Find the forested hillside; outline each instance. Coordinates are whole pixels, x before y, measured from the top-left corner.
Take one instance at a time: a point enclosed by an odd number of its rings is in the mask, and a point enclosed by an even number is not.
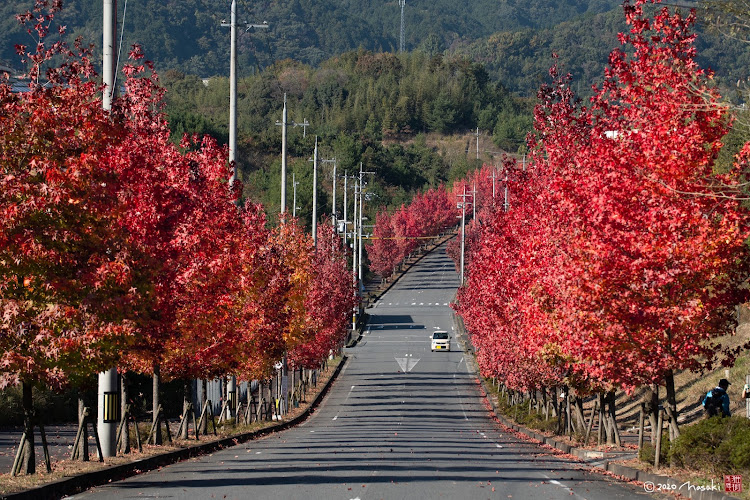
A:
[[[591,94],[591,86],[599,81],[611,50],[618,45],[618,33],[628,31],[621,7],[608,12],[583,16],[548,28],[497,32],[477,40],[464,40],[455,43],[446,53],[462,56],[483,64],[491,76],[501,81],[510,91],[534,97],[541,84],[547,81],[549,69],[553,62],[553,53],[559,57],[558,62],[563,70],[572,73],[575,91],[580,94],[586,96]],[[750,48],[747,43],[712,32],[699,24],[697,28],[696,59],[700,66],[715,71],[717,82],[724,87],[726,97],[733,97],[726,92],[736,85],[736,81],[747,79],[747,69],[750,65]],[[698,11],[698,20],[703,20],[703,11]],[[656,10],[655,6],[648,6],[648,10]]]
[[[502,86],[491,79],[482,65],[460,58],[427,55],[421,52],[397,54],[357,50],[325,61],[317,68],[288,60],[279,62],[259,74],[239,79],[238,88],[238,160],[248,195],[264,203],[273,215],[279,202],[281,132],[278,124],[286,94],[290,122],[310,123],[305,129],[289,127],[288,142],[290,170],[300,182],[298,202],[306,216],[310,209],[312,170],[308,159],[313,155],[314,137],[318,135],[321,158],[337,158],[338,175],[357,172],[361,161],[373,173],[370,189],[378,197],[373,206],[397,204],[409,199],[414,191],[465,175],[466,171],[492,159],[486,150],[516,152],[521,148],[531,121],[531,103],[514,97]],[[184,132],[208,133],[222,140],[226,140],[228,117],[228,80],[222,76],[207,81],[176,71],[169,71],[162,76],[167,90],[167,115],[176,139]],[[460,144],[463,153],[455,160],[433,138],[465,133],[478,127],[483,144],[479,161],[473,152],[477,142]],[[326,163],[319,193],[323,211],[328,213],[332,166]]]
[[[277,60],[290,58],[314,65],[341,53],[360,48],[376,51],[396,51],[399,43],[400,9],[397,1],[373,2],[369,0],[299,0],[280,2],[265,0],[254,2],[238,0],[238,21],[255,23],[268,21],[270,30],[239,36],[240,74],[249,74],[256,66],[267,67]],[[119,0],[120,21],[124,21],[124,48],[138,42],[161,71],[172,68],[203,76],[228,74],[229,32],[220,23],[230,16],[230,2],[226,0],[149,0],[133,1]],[[613,0],[542,0],[533,2],[478,0],[460,3],[449,0],[408,0],[405,10],[405,50],[421,48],[429,53],[440,52],[461,41],[472,41],[499,31],[549,27],[584,14],[603,12],[618,7],[619,3]],[[64,11],[57,17],[73,33],[100,46],[102,0],[64,0]],[[15,63],[14,43],[30,43],[29,39],[15,21],[14,15],[31,8],[30,0],[6,0],[0,3],[0,61]]]

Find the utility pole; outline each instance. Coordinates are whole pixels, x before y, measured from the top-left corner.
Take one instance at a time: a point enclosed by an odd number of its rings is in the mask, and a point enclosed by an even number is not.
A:
[[[117,445],[116,438],[116,433],[119,420],[119,412],[120,408],[118,378],[117,369],[114,367],[98,375],[98,403],[97,426],[103,458],[116,456]],[[104,86],[102,100],[103,110],[110,111],[115,92],[114,83],[114,78],[116,70],[114,52],[115,42],[117,5],[115,0],[103,0],[103,64],[102,73]]]
[[[479,129],[477,126],[476,133],[476,159],[479,160]]]
[[[359,313],[359,291],[357,269],[357,236],[356,238],[357,230],[357,207],[356,198],[359,184],[355,183],[354,192],[354,198],[352,224],[353,233],[352,236],[352,274],[354,282],[355,297],[356,303],[354,307],[352,318],[352,326],[354,332],[356,330],[358,311]]]
[[[463,286],[464,282],[465,256],[465,234],[466,198],[469,196],[466,192],[466,187],[464,184],[464,193],[458,196],[462,198],[461,207],[462,211],[461,222],[461,234],[460,257],[460,286]]]
[[[476,182],[475,180],[473,184],[472,197],[472,220],[476,221],[476,192],[477,194],[476,186]]]
[[[295,174],[293,171],[293,217],[297,218],[296,217],[296,213],[297,207],[296,201],[297,185],[300,183],[295,180]]]
[[[336,176],[337,166],[336,159],[335,157],[331,159],[322,159],[321,163],[333,163],[333,172],[332,195],[332,209],[331,214],[333,227],[336,228],[337,221],[336,208],[336,194],[337,174]]]
[[[347,182],[350,177],[346,175],[341,176],[344,178],[344,195],[343,204],[344,202],[343,213],[344,227],[343,236],[343,240],[345,247],[347,244],[347,226],[348,221],[347,217],[348,199],[347,201],[348,189]]]
[[[286,212],[286,174],[287,164],[286,166],[287,158],[286,142],[287,120],[287,111],[286,92],[284,96],[281,127],[282,127],[282,153],[281,176],[281,190],[280,211],[282,214]],[[279,125],[278,121],[275,125]]]
[[[313,202],[312,225],[312,231],[314,247],[317,248],[317,174],[318,152],[318,139],[316,135],[315,142],[314,155],[312,159],[308,160],[313,162]]]
[[[362,232],[363,210],[364,188],[366,184],[363,178],[363,174],[374,174],[374,172],[369,172],[363,171],[363,167],[362,162],[360,162],[359,183],[359,212],[358,235],[359,242],[358,247],[358,276],[359,286],[358,290],[361,292],[363,289],[363,255]]]
[[[230,23],[222,22],[221,27],[230,27],[230,95],[229,124],[229,150],[228,158],[232,171],[229,181],[230,191],[237,179],[236,151],[237,121],[236,117],[237,113],[237,31],[236,8],[236,0],[232,0],[230,10]],[[236,404],[236,377],[233,375],[229,377],[228,390],[228,394],[235,394],[234,404]],[[246,23],[246,32],[253,28],[268,29],[268,23],[258,24],[252,24]],[[227,417],[232,417],[234,410],[233,405],[227,405]]]
[[[230,190],[237,178],[236,157],[236,140],[237,126],[236,122],[237,102],[237,76],[236,72],[237,60],[237,41],[236,0],[232,0],[230,10],[230,23],[222,22],[221,27],[230,27],[230,99],[229,122],[229,162],[232,167],[232,174],[229,182]],[[268,24],[249,24],[245,23],[248,31],[251,28],[268,28]]]
[[[508,183],[508,179],[507,170],[505,176],[504,198],[504,210],[506,213],[509,209],[509,200]]]
[[[287,160],[287,126],[291,125],[294,127],[299,126],[303,126],[303,138],[309,124],[305,118],[304,123],[288,122],[287,103],[287,97],[285,92],[284,97],[282,114],[282,118],[281,122],[277,121],[275,126],[281,126],[282,130],[282,154],[281,177],[281,188],[280,213],[286,213],[286,182]]]
[[[496,167],[493,166],[492,177],[492,191],[493,205],[496,195]]]
[[[399,52],[403,54],[405,42],[405,31],[404,16],[405,0],[399,0],[399,3],[401,14],[399,46]]]

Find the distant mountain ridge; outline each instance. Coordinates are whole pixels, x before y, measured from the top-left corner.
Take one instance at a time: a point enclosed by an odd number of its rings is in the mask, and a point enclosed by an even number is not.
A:
[[[564,70],[573,73],[574,83],[584,95],[590,94],[590,87],[602,76],[609,52],[618,45],[616,33],[626,30],[620,2],[612,0],[475,0],[459,3],[453,0],[405,0],[405,50],[418,49],[430,55],[441,53],[466,57],[483,64],[492,78],[500,81],[509,91],[532,97],[546,76],[555,52]],[[285,59],[292,59],[314,66],[346,52],[362,48],[376,52],[394,52],[398,50],[400,11],[398,0],[379,2],[371,0],[238,0],[238,22],[269,22],[270,29],[246,33],[242,29],[238,42],[238,70],[241,77]],[[229,18],[230,0],[118,0],[119,20],[124,20],[123,59],[132,43],[140,44],[161,74],[172,68],[197,76],[227,76],[229,66],[229,29],[220,25]],[[698,40],[700,65],[716,70],[719,81],[727,85],[747,78],[746,68],[750,66],[750,45],[701,34]],[[58,15],[57,24],[67,25],[70,34],[95,45],[95,51],[101,44],[102,0],[64,0],[64,10]],[[33,0],[4,0],[0,5],[0,62],[20,69],[13,44],[34,42],[19,27],[13,16],[33,6]]]
[[[370,0],[265,0],[253,2],[238,0],[238,21],[255,23],[265,21],[271,25],[268,31],[244,34],[239,37],[240,72],[247,74],[256,66],[267,67],[275,61],[290,58],[314,65],[341,53],[360,48],[376,51],[396,51],[399,43],[400,9],[397,0],[378,2]],[[221,21],[229,18],[230,2],[226,0],[150,0],[132,1],[119,0],[119,19],[125,23],[123,48],[139,42],[160,71],[173,68],[202,76],[228,74],[229,29],[221,27]],[[405,10],[405,43],[407,51],[418,48],[428,51],[441,52],[456,43],[472,42],[500,31],[547,28],[582,15],[598,13],[619,8],[619,2],[610,0],[475,0],[459,3],[452,0],[407,0]],[[85,41],[101,46],[101,0],[66,0],[57,21],[68,26],[70,34],[83,36]],[[16,42],[29,44],[31,40],[17,25],[13,15],[33,7],[33,0],[5,0],[0,7],[0,60],[12,64],[18,63],[13,46]]]

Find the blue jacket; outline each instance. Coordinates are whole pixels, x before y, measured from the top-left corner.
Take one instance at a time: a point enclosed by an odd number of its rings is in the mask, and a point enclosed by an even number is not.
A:
[[[705,409],[705,402],[707,397],[713,392],[715,396],[719,397],[720,405],[721,410],[724,416],[731,416],[729,407],[730,403],[729,397],[725,390],[720,387],[716,387],[716,388],[709,390],[704,397],[702,403]]]

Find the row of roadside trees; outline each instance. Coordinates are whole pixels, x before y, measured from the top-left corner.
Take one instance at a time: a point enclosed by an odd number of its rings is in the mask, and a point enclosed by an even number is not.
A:
[[[608,402],[614,404],[614,390],[634,391],[638,387],[666,388],[666,409],[672,437],[679,435],[674,377],[675,371],[708,369],[720,362],[730,363],[739,351],[723,348],[717,338],[734,331],[737,305],[747,299],[748,239],[750,232],[750,215],[742,203],[750,153],[750,144],[740,150],[730,171],[717,172],[715,162],[732,120],[712,83],[712,74],[696,66],[692,12],[686,15],[660,7],[652,17],[643,12],[648,0],[626,0],[623,9],[631,32],[620,35],[623,47],[613,51],[603,79],[587,107],[571,91],[569,77],[551,69],[552,83],[542,87],[535,113],[535,132],[529,137],[530,162],[506,168],[510,203],[507,212],[501,204],[481,213],[468,240],[468,279],[458,294],[457,309],[467,324],[484,377],[496,377],[506,388],[535,395],[550,388],[569,387],[576,395],[576,407],[582,409],[582,398],[592,393],[609,394]],[[649,415],[656,429],[656,413]]]
[[[161,112],[163,96],[157,77],[136,46],[131,53],[131,64],[125,65],[124,93],[114,101],[111,112],[102,111],[101,92],[87,47],[48,41],[48,32],[61,3],[37,0],[34,10],[18,17],[39,42],[35,47],[18,49],[30,69],[28,91],[14,93],[7,80],[0,83],[0,386],[23,385],[26,472],[34,472],[32,388],[41,383],[58,390],[74,385],[109,367],[171,379],[234,375],[246,380],[267,378],[285,352],[293,366],[316,366],[344,339],[355,295],[345,253],[331,227],[321,227],[317,248],[292,218],[282,220],[277,227],[269,228],[260,205],[239,202],[240,184],[228,185],[232,166],[227,163],[227,151],[210,138],[186,137],[178,146],[169,141],[169,128]]]
[[[378,212],[373,230],[371,243],[367,247],[370,270],[382,278],[389,278],[411,253],[420,246],[420,242],[438,235],[456,224],[456,198],[441,185],[416,195],[408,205],[404,204],[392,213],[384,209]]]

